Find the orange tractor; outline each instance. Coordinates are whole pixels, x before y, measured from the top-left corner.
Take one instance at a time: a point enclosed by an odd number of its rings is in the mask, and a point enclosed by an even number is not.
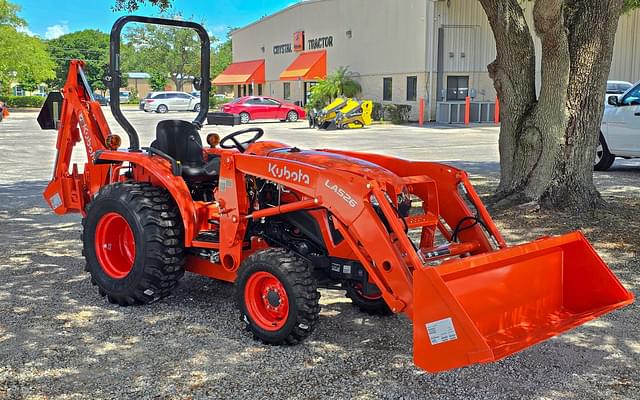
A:
[[[256,338],[270,344],[294,344],[310,336],[318,322],[320,288],[341,290],[364,311],[378,314],[403,313],[413,321],[415,364],[431,372],[498,360],[632,302],[634,296],[625,289],[579,231],[508,247],[463,171],[441,163],[409,161],[381,155],[329,149],[306,150],[263,139],[262,128],[245,129],[222,138],[210,133],[204,147],[200,134],[208,111],[210,43],[205,28],[192,22],[128,16],[118,20],[111,31],[110,72],[105,80],[114,94],[120,86],[119,51],[121,29],[130,21],[194,29],[201,39],[201,110],[193,122],[166,120],[157,124],[155,140],[147,147],[140,147],[137,133],[120,110],[118,95],[110,98],[111,113],[129,136],[129,149],[120,149],[121,138],[112,133],[83,73],[83,61],[72,61],[62,94],[52,94],[38,118],[43,129],[58,129],[57,155],[52,179],[43,195],[56,214],[81,213],[83,252],[92,282],[109,301],[125,306],[147,304],[170,294],[186,270],[235,284],[241,318]],[[82,171],[71,160],[73,146],[83,140],[88,160]]]

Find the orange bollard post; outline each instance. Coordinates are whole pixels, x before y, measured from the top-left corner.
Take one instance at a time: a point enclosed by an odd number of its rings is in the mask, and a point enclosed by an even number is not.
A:
[[[496,97],[495,109],[495,113],[494,118],[496,124],[500,123],[500,102],[498,97]]]
[[[465,99],[465,112],[464,121],[465,125],[469,125],[470,123],[470,98],[468,95]]]
[[[425,103],[425,98],[423,97],[420,98],[419,107],[419,125],[424,125],[424,121]]]

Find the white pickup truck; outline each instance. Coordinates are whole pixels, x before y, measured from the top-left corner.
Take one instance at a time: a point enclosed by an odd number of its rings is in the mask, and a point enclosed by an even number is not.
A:
[[[601,126],[601,132],[597,149],[594,161],[594,169],[600,171],[607,170],[613,163],[616,157],[631,158],[640,157],[640,82],[637,82],[634,86],[618,97],[612,96],[607,99],[609,106],[605,108]]]

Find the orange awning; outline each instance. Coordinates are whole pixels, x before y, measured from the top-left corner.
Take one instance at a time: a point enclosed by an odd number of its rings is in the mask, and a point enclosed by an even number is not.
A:
[[[318,80],[326,78],[326,50],[307,52],[299,55],[280,76],[280,80]]]
[[[264,60],[256,60],[252,61],[239,62],[230,64],[224,71],[213,80],[213,85],[225,85],[248,84],[254,83],[257,84],[261,84],[265,83],[265,64]]]

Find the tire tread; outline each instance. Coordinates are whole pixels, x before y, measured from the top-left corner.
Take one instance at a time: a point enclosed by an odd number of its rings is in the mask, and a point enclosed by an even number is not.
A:
[[[90,215],[96,199],[110,198],[117,201],[125,200],[128,206],[142,221],[144,238],[147,251],[144,261],[144,268],[142,278],[125,293],[108,293],[103,287],[98,287],[98,291],[101,296],[106,296],[109,302],[123,306],[147,304],[169,295],[176,286],[184,274],[184,251],[181,239],[183,232],[179,213],[170,195],[166,190],[144,183],[134,183],[129,182],[107,185],[101,188],[94,200],[88,204],[85,215]],[[85,270],[90,272],[89,259],[86,249],[86,241],[94,238],[87,238],[84,232],[87,232],[87,217],[83,217],[82,221],[83,231],[83,252],[86,262]],[[92,276],[91,281],[93,285],[99,285],[99,280]],[[148,289],[152,291],[151,295],[147,294]]]

